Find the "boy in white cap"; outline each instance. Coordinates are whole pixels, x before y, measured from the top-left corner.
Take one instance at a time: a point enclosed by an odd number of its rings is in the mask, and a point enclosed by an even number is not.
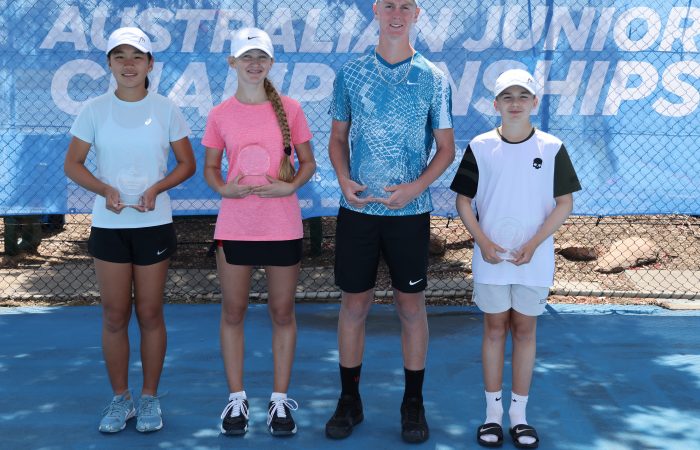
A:
[[[474,281],[473,300],[484,313],[484,327],[482,357],[486,402],[486,419],[477,431],[477,442],[484,447],[500,447],[503,441],[502,416],[502,385],[505,345],[509,331],[512,339],[512,392],[509,413],[511,438],[517,448],[537,448],[539,440],[536,430],[527,424],[525,411],[535,361],[537,316],[544,312],[554,273],[554,255],[553,234],[566,220],[573,208],[573,192],[582,189],[562,140],[534,128],[529,116],[538,104],[535,80],[526,70],[514,69],[502,73],[494,84],[494,106],[501,116],[501,126],[474,138],[466,149],[451,187],[457,194],[456,206],[462,220],[475,241],[472,268]]]

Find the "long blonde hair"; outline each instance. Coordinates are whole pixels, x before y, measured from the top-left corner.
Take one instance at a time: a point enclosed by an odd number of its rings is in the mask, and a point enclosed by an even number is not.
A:
[[[264,87],[267,98],[271,103],[277,119],[283,139],[284,153],[280,166],[278,177],[281,181],[290,182],[294,179],[295,169],[291,161],[291,134],[287,116],[282,103],[281,97],[271,81],[266,78],[264,80]]]

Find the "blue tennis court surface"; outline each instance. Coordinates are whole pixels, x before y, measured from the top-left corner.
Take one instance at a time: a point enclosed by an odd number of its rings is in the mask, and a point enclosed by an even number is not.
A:
[[[346,441],[328,441],[324,435],[324,424],[334,409],[339,389],[336,342],[337,304],[299,304],[297,310],[299,338],[290,394],[301,406],[294,416],[300,429],[296,436],[284,439],[270,437],[265,428],[266,408],[272,384],[269,322],[265,305],[252,305],[246,320],[245,382],[251,408],[251,428],[243,439],[218,435],[219,417],[228,396],[218,344],[219,305],[176,305],[166,305],[169,344],[160,390],[165,426],[161,431],[146,435],[137,432],[133,420],[121,434],[103,435],[96,431],[101,412],[111,396],[100,348],[100,307],[30,308],[0,308],[0,447],[4,449],[217,449],[222,448],[358,449],[411,448],[400,440],[399,410],[404,385],[398,322],[392,306],[376,305],[370,315],[361,389],[365,408],[365,420]],[[542,449],[590,450],[643,449],[698,449],[700,440],[700,311],[674,312],[655,307],[553,305],[539,321],[537,366],[528,406],[528,420],[539,431]],[[431,339],[424,391],[427,418],[432,430],[429,441],[416,447],[446,450],[479,448],[475,441],[475,429],[485,417],[480,363],[481,315],[473,307],[430,307]],[[137,329],[132,322],[131,388],[137,395],[141,386]],[[508,364],[503,392],[509,392],[510,368]],[[507,435],[504,449],[514,448]]]

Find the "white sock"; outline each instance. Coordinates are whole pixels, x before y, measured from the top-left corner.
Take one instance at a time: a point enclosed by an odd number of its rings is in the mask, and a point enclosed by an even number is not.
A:
[[[248,399],[244,390],[241,391],[235,392],[230,393],[229,397],[229,401],[236,399]]]
[[[485,391],[486,403],[486,418],[484,423],[496,423],[500,425],[502,424],[503,407],[502,404],[502,390],[495,392],[491,392]],[[483,434],[480,439],[485,442],[498,442],[498,437],[493,434]]]
[[[522,396],[512,392],[511,402],[509,410],[510,424],[512,428],[518,425],[527,425],[526,416],[526,408],[529,396]],[[531,444],[535,442],[535,438],[527,436],[518,437],[519,442],[522,444]]]
[[[273,392],[271,395],[270,401],[274,401],[286,399],[287,397],[287,393],[285,393]]]

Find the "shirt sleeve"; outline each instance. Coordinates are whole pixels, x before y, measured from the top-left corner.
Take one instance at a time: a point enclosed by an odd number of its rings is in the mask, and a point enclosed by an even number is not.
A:
[[[578,178],[565,146],[563,144],[555,157],[554,180],[554,197],[557,197],[575,192],[582,189]]]
[[[338,72],[334,81],[333,93],[329,109],[329,112],[333,120],[348,122],[351,118],[351,114],[350,103],[344,79],[345,68],[341,68]]]
[[[70,132],[73,136],[85,142],[92,144],[94,144],[95,138],[95,127],[94,127],[92,110],[90,104],[87,104],[80,112],[74,121],[71,127]]]
[[[215,110],[212,110],[207,118],[204,134],[201,140],[202,145],[206,147],[221,150],[225,149],[225,143],[217,122]]]
[[[441,71],[434,82],[435,86],[435,93],[430,107],[431,127],[433,129],[446,129],[453,128],[451,94],[451,87],[445,75]]]
[[[478,166],[473,152],[470,146],[468,146],[465,151],[456,174],[451,184],[450,189],[458,194],[463,195],[469,198],[474,198],[477,192],[479,173]]]
[[[169,132],[169,142],[174,142],[189,136],[191,133],[191,131],[184,116],[180,110],[175,104],[171,104],[171,112]]]

